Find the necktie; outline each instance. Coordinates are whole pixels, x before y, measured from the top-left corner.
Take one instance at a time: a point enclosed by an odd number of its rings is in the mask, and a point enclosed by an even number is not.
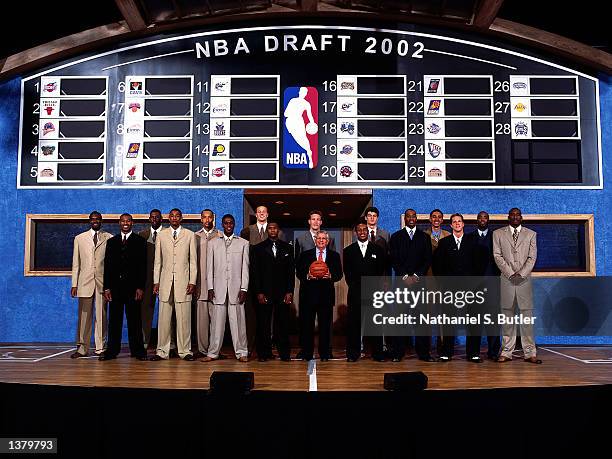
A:
[[[373,242],[375,242],[375,234],[374,230],[371,230],[370,233],[370,240]]]
[[[277,252],[276,244],[277,243],[273,242],[272,247],[273,256],[276,258]]]
[[[517,229],[514,229],[513,232],[513,236],[512,234],[514,245],[516,245],[517,244],[518,238],[519,233]]]
[[[432,236],[435,241],[438,242],[439,240],[440,233],[432,233]]]
[[[227,238],[225,242],[226,248],[229,248],[232,242],[232,239],[234,238],[229,237],[231,238]]]
[[[411,241],[413,239],[414,231],[412,228],[410,231],[409,229],[409,235]]]
[[[460,250],[460,247],[461,241],[462,240],[458,239],[456,241],[457,250]]]
[[[156,242],[157,232],[158,231],[154,231],[153,234],[152,239],[154,244]]]
[[[264,230],[262,225],[259,230],[259,237],[262,241],[264,237]]]
[[[318,259],[316,260],[320,261],[324,261],[323,258],[323,253],[320,249],[318,257]]]
[[[177,230],[174,230],[173,233],[173,239],[176,240],[177,238]]]
[[[93,240],[94,246],[97,246],[98,240],[98,233],[97,231],[93,233],[95,234],[94,235]]]
[[[123,235],[123,239],[122,242],[124,246],[127,242],[127,238],[126,235]]]

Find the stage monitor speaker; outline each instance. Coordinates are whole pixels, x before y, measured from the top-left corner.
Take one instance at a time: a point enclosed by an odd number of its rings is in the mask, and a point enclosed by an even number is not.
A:
[[[214,371],[210,378],[210,389],[212,393],[219,394],[248,394],[254,387],[254,372],[230,372]]]
[[[384,374],[384,387],[386,390],[403,392],[411,392],[420,391],[426,389],[428,384],[428,378],[423,372],[417,371],[419,372],[409,372],[387,373]]]

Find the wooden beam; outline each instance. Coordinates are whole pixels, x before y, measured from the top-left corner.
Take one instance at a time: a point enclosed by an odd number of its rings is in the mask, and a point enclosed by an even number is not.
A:
[[[481,0],[475,12],[474,17],[472,23],[473,26],[480,29],[488,29],[496,18],[500,8],[504,2],[504,0]]]
[[[549,51],[568,59],[585,65],[603,70],[608,73],[612,73],[612,54],[597,49],[579,42],[546,31],[510,21],[498,18],[496,18],[491,25],[489,31],[501,36]]]
[[[136,31],[145,29],[147,25],[141,13],[135,0],[115,0],[115,2],[126,22],[128,26],[131,31]]]

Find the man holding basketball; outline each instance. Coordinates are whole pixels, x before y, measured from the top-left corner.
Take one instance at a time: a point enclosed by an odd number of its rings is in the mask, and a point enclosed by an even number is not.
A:
[[[328,248],[329,236],[326,231],[319,230],[316,235],[315,242],[315,248],[302,252],[296,264],[296,273],[302,284],[303,294],[300,306],[300,325],[302,329],[302,360],[312,360],[314,353],[314,338],[315,318],[318,317],[319,331],[319,356],[322,362],[333,358],[331,350],[331,333],[335,295],[334,283],[339,281],[343,277],[340,257],[338,253]]]

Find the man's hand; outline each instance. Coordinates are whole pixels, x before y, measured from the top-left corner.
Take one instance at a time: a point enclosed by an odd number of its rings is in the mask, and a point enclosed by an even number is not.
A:
[[[213,301],[215,297],[213,289],[209,289],[208,292],[208,301],[211,302]]]
[[[153,294],[158,295],[159,293],[159,283],[155,284],[154,283],[153,290]]]
[[[194,284],[188,284],[186,291],[187,296],[188,295],[192,295],[195,291],[196,289],[196,285]]]
[[[238,304],[241,304],[245,302],[247,297],[247,292],[242,290],[239,292],[238,299]]]
[[[144,295],[144,291],[141,289],[136,289],[135,298],[136,301],[142,301]]]
[[[265,295],[261,293],[257,294],[257,299],[259,304],[267,304],[268,301]]]
[[[71,287],[70,294],[72,298],[78,297],[77,296],[77,287]]]
[[[112,302],[112,297],[110,289],[105,289],[103,293],[104,297],[107,302]]]
[[[293,301],[293,294],[291,293],[287,293],[286,295],[285,293],[284,302],[286,304],[291,304]]]
[[[509,279],[513,285],[517,285],[521,283],[522,282],[524,278],[518,273],[513,273],[515,274],[511,275]]]
[[[329,271],[321,278],[324,279],[331,279],[331,272]]]

